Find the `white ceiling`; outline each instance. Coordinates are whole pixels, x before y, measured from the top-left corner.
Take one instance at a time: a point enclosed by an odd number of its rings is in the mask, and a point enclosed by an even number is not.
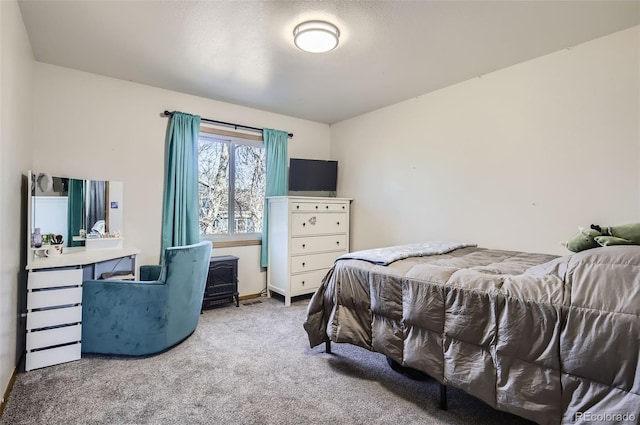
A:
[[[19,4],[36,60],[102,75],[330,124],[524,61],[640,24],[640,1],[371,1],[90,1],[20,0]],[[332,52],[314,55],[300,51],[293,46],[292,31],[296,24],[309,19],[329,20],[341,30],[340,46]]]

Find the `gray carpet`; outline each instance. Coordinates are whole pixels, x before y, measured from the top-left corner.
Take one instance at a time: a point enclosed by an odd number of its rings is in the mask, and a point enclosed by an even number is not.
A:
[[[143,358],[128,358],[92,355],[74,362],[19,374],[0,421],[1,425],[37,424],[342,424],[530,424],[522,419],[493,409],[460,391],[449,389],[449,411],[438,409],[439,387],[436,381],[414,381],[390,369],[382,355],[346,344],[333,344],[333,354],[324,354],[324,346],[310,349],[302,325],[309,299],[297,301],[287,308],[280,299],[262,298],[251,304],[246,301],[238,308],[229,305],[205,311],[195,333],[180,345],[162,354]]]

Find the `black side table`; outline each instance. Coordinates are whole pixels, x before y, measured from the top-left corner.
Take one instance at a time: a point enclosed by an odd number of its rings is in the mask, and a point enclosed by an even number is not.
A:
[[[237,284],[238,282],[238,257],[228,256],[215,256],[210,258],[209,270],[204,295],[202,309],[209,308],[225,302],[235,302],[237,308],[239,305],[239,296]]]

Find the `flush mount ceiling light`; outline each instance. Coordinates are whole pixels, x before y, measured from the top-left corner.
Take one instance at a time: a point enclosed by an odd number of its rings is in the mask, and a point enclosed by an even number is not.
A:
[[[301,50],[312,53],[321,53],[330,51],[337,47],[340,33],[338,28],[334,25],[328,22],[322,21],[306,21],[296,26],[293,32],[295,45]]]

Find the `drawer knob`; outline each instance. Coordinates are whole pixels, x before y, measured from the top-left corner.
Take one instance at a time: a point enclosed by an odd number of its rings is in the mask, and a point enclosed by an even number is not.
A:
[[[301,282],[303,287],[305,285],[305,281],[304,281]]]
[[[345,208],[344,204],[342,207],[343,211]]]
[[[330,206],[326,205],[326,209],[329,209],[329,207]]]
[[[306,225],[306,223],[303,222],[302,225],[304,228]]]
[[[318,206],[316,204],[315,209],[318,209]]]
[[[306,246],[306,244],[302,244],[302,248],[305,248]]]
[[[304,261],[302,264],[302,267],[304,267],[306,263]]]
[[[340,224],[339,220],[337,223],[338,227]]]
[[[340,242],[338,241],[335,243],[338,245],[340,245]]]
[[[296,205],[296,209],[299,209],[301,207],[298,205]]]

